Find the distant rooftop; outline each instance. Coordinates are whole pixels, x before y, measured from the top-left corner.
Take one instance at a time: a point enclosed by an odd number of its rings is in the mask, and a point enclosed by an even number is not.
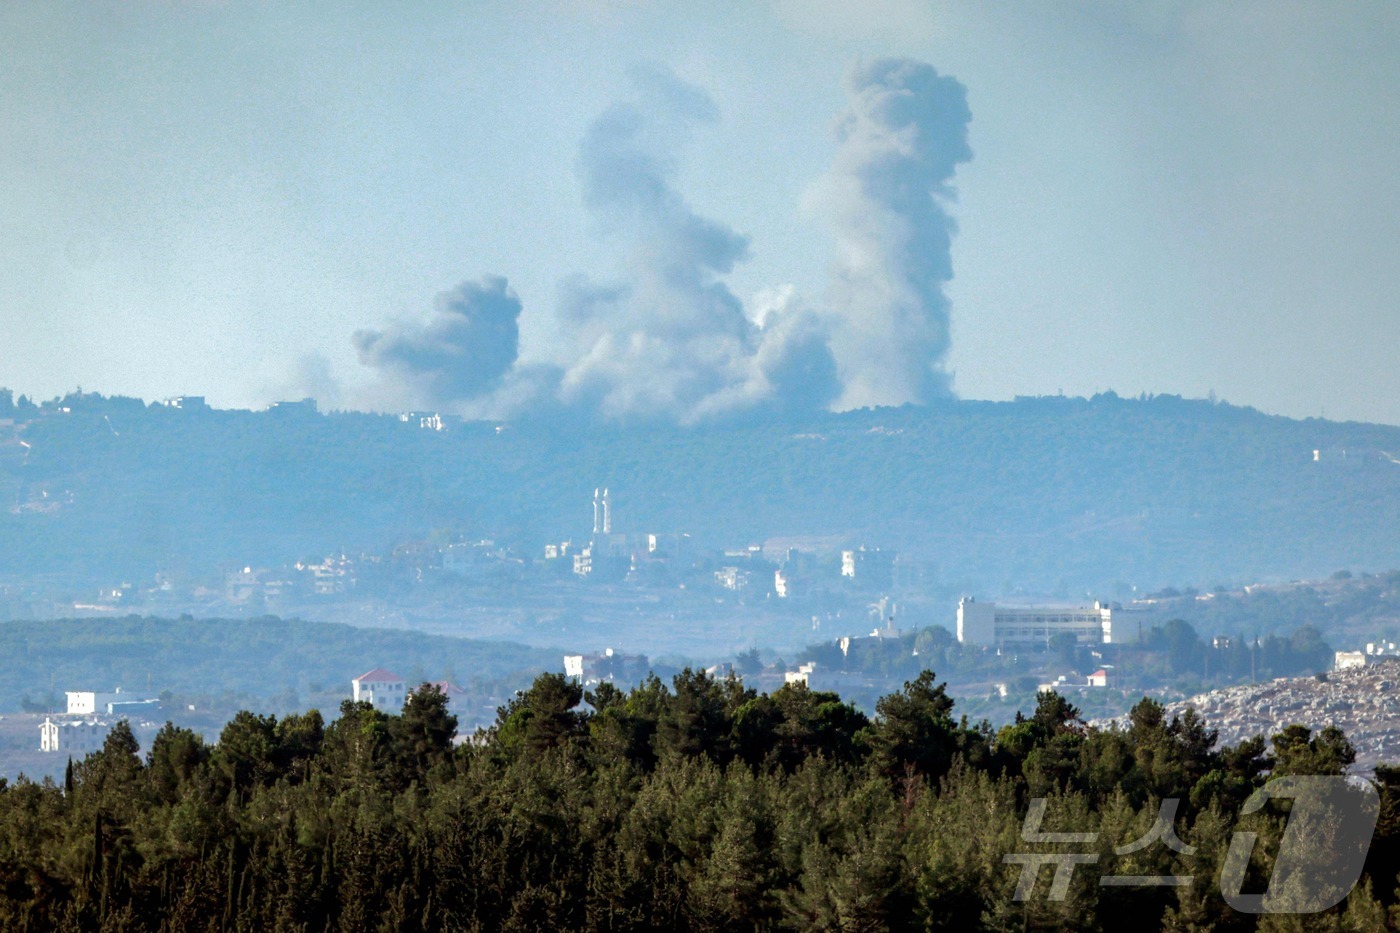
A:
[[[393,673],[382,668],[375,668],[355,678],[353,682],[374,682],[378,683],[387,682],[402,682],[402,679]]]

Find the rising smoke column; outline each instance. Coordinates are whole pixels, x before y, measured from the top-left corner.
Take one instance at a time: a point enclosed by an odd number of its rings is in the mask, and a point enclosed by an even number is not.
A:
[[[955,196],[950,183],[957,165],[972,158],[966,131],[971,118],[964,85],[921,62],[887,58],[856,66],[846,82],[851,104],[837,125],[838,150],[832,169],[819,190],[832,219],[838,246],[830,295],[831,344],[845,388],[837,408],[920,403],[951,395],[951,378],[943,366],[949,345],[949,303],[942,286],[952,278],[950,244],[956,226],[943,207]]]
[[[559,390],[564,403],[589,409],[608,419],[664,418],[685,423],[716,418],[758,407],[823,408],[835,397],[835,366],[816,318],[784,312],[757,324],[749,319],[741,302],[722,281],[748,254],[748,239],[728,226],[697,214],[672,184],[677,146],[694,126],[715,121],[719,115],[709,95],[666,71],[652,68],[636,72],[637,98],[613,105],[592,123],[581,145],[578,166],[586,205],[607,235],[624,240],[628,253],[626,282],[601,285],[577,276],[565,283],[560,322],[575,338],[575,357],[563,374]]]
[[[362,362],[379,370],[388,389],[476,416],[535,416],[616,421],[666,420],[686,424],[741,415],[919,403],[952,395],[944,361],[949,344],[949,308],[942,286],[951,279],[950,242],[955,225],[944,209],[955,167],[971,157],[966,138],[970,114],[963,85],[920,62],[885,59],[855,68],[847,81],[851,104],[839,121],[837,158],[819,190],[834,225],[838,250],[827,309],[808,309],[790,296],[754,320],[724,280],[750,254],[748,237],[695,211],[673,184],[679,148],[694,128],[718,119],[710,96],[661,68],[637,70],[635,95],[606,109],[588,128],[576,163],[586,205],[602,234],[625,245],[625,274],[603,283],[578,274],[561,280],[558,316],[562,340],[547,357],[517,362],[519,301],[501,277],[488,277],[440,297],[437,314],[428,324],[400,324],[354,336]]]
[[[503,276],[488,276],[477,282],[467,282],[437,297],[436,314],[427,323],[399,322],[383,330],[360,330],[353,337],[361,363],[407,385],[416,399],[423,404],[438,405],[472,399],[496,389],[517,361],[519,338],[518,319],[523,306]]]
[[[723,280],[748,254],[748,239],[730,227],[695,212],[673,183],[679,149],[696,126],[716,121],[719,113],[707,93],[662,68],[634,71],[635,96],[606,108],[590,125],[580,146],[577,167],[585,203],[600,233],[624,245],[625,267],[618,280],[599,282],[578,274],[561,280],[558,316],[561,339],[549,358],[517,362],[519,301],[498,276],[467,284],[440,298],[436,317],[426,324],[399,323],[383,331],[360,331],[355,338],[361,362],[379,370],[383,388],[394,397],[407,397],[472,415],[692,423],[729,417],[739,412],[821,410],[840,392],[823,321],[810,311],[785,305],[769,309],[762,322],[754,321]]]

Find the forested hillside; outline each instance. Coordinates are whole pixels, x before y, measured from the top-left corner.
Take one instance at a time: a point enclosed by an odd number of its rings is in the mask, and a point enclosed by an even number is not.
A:
[[[1248,871],[1256,883],[1268,880],[1285,817],[1269,809],[1241,818],[1241,804],[1272,775],[1337,775],[1353,754],[1341,732],[1290,727],[1276,736],[1217,748],[1214,730],[1193,715],[1167,719],[1154,701],[1142,700],[1124,730],[1090,731],[1064,699],[1046,692],[1033,715],[994,732],[958,720],[951,701],[929,672],[882,700],[872,721],[833,695],[790,685],[769,696],[686,670],[668,687],[653,679],[627,694],[606,685],[587,695],[561,675],[542,675],[475,741],[453,748],[454,725],[439,694],[420,689],[397,717],[347,702],[331,726],[316,711],[279,719],[240,713],[212,748],[187,731],[169,726],[143,751],[122,726],[59,783],[0,782],[0,926],[13,930],[653,929],[1253,930],[1258,918],[1227,907],[1218,878],[1235,829],[1260,833]],[[1383,808],[1361,885],[1330,914],[1307,918],[1308,929],[1385,930],[1400,868],[1400,771],[1378,768]],[[1051,843],[1049,851],[1083,854],[1060,899],[1049,896],[1049,869],[1026,898],[1016,899],[1020,868],[1003,857],[1047,848],[1021,837],[1031,800],[1046,797],[1045,830],[1091,834],[1088,841]],[[1194,882],[1175,887],[1102,886],[1105,876],[1190,876]],[[1180,801],[1171,829],[1182,844],[1173,849],[1152,834],[1164,799]],[[1313,848],[1345,845],[1319,836]],[[1283,928],[1270,916],[1258,929]]]
[[[617,530],[688,531],[703,543],[741,545],[777,536],[817,536],[892,548],[929,562],[937,579],[953,587],[998,591],[1017,586],[1105,591],[1115,583],[1152,587],[1200,580],[1317,577],[1341,568],[1384,570],[1400,565],[1400,428],[1271,417],[1249,409],[1162,396],[1140,400],[1047,398],[1006,403],[966,402],[686,428],[655,424],[602,427],[553,423],[465,424],[437,433],[386,415],[188,410],[83,395],[0,413],[0,536],[0,575],[79,574],[149,578],[153,572],[192,573],[345,550],[378,552],[438,528],[488,536],[529,548],[589,532],[591,490],[603,484],[612,488]]]

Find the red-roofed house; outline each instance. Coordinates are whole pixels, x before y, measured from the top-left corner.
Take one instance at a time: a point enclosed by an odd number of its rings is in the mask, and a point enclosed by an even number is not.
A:
[[[358,702],[367,702],[377,709],[391,713],[397,713],[401,711],[406,698],[406,690],[404,681],[393,673],[381,668],[376,668],[352,680],[353,701]]]

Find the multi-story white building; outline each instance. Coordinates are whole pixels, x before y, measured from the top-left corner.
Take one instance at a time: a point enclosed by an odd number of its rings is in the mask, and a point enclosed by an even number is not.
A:
[[[101,748],[110,729],[108,724],[95,719],[71,720],[55,720],[47,717],[41,727],[40,751],[47,753],[62,752],[72,754],[85,754]]]
[[[67,715],[88,716],[110,714],[110,705],[138,699],[133,695],[123,693],[119,688],[112,692],[66,691]]]
[[[1112,618],[1113,610],[1097,601],[1090,606],[1002,605],[993,602],[978,602],[971,597],[960,600],[957,612],[957,637],[961,643],[995,647],[1046,647],[1057,634],[1072,634],[1080,644],[1107,644],[1113,642]]]
[[[382,668],[376,668],[352,680],[353,701],[358,702],[365,702],[380,710],[396,714],[402,710],[407,694],[405,683],[400,677]]]

